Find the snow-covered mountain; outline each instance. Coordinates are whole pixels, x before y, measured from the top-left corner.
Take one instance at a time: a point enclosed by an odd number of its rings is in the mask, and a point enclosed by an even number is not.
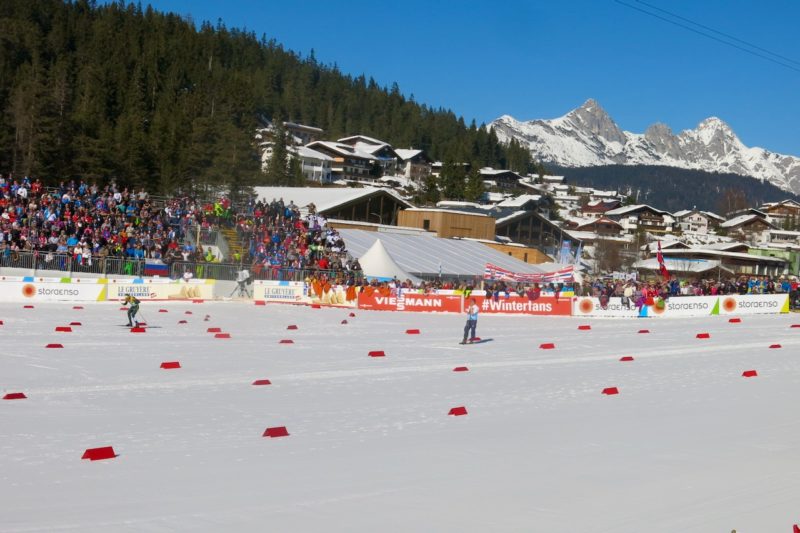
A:
[[[634,165],[661,165],[715,172],[733,173],[768,181],[785,190],[800,194],[800,158],[774,153],[761,148],[745,146],[726,123],[715,117],[705,119],[695,129],[685,130],[676,135],[664,124],[653,124],[642,134],[623,131],[596,101],[589,99],[580,107],[559,118],[548,120],[519,121],[506,114],[489,124],[503,143],[514,138],[529,148],[536,159],[566,167],[582,167],[613,164]]]

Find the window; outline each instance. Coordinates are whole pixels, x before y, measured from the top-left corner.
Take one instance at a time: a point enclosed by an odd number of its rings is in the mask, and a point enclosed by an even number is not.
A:
[[[429,230],[430,228],[430,220],[428,219],[423,219],[423,229],[425,230]]]

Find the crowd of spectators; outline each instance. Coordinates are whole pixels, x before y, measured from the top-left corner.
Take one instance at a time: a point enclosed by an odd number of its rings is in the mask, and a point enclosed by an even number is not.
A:
[[[741,276],[723,280],[707,280],[699,279],[681,280],[673,276],[668,281],[656,280],[643,281],[629,280],[605,280],[585,281],[578,293],[583,295],[599,297],[602,302],[607,302],[618,296],[624,305],[658,304],[667,300],[671,297],[692,296],[723,295],[736,294],[740,295],[777,294],[790,294],[790,306],[794,309],[800,308],[800,294],[797,276],[772,278],[767,276]]]
[[[249,264],[252,272],[258,277],[261,272],[283,270],[290,274],[299,271],[308,271],[316,278],[331,280],[342,279],[346,284],[360,277],[361,268],[357,260],[352,259],[347,252],[344,241],[336,230],[328,227],[325,218],[317,214],[314,204],[306,206],[307,213],[303,217],[299,207],[291,201],[287,203],[281,198],[270,201],[252,201],[248,203],[245,214],[235,215],[236,230],[245,248],[243,262]]]
[[[46,267],[47,263],[69,257],[77,267],[89,267],[98,258],[110,257],[140,259],[150,258],[159,259],[173,249],[178,249],[182,236],[180,226],[171,226],[167,221],[163,211],[152,207],[148,193],[143,189],[137,190],[120,187],[113,181],[103,187],[80,180],[62,181],[56,188],[45,188],[39,179],[24,178],[20,180],[0,175],[0,257],[11,262],[23,252],[31,252],[40,263],[38,267]]]

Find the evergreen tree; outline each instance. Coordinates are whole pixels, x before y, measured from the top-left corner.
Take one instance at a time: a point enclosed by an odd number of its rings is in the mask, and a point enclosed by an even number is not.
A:
[[[461,200],[464,198],[465,186],[465,179],[466,175],[463,163],[455,163],[452,161],[446,161],[443,165],[440,177],[440,183],[443,197],[450,200]]]
[[[485,189],[483,179],[477,166],[477,164],[473,164],[471,169],[467,176],[464,192],[464,196],[467,201],[476,202],[480,201],[485,193]]]
[[[273,185],[289,185],[291,180],[289,175],[288,162],[287,137],[281,120],[273,120],[272,145],[272,153],[267,168],[267,182]]]
[[[501,145],[492,131],[466,123],[449,110],[429,107],[403,95],[396,83],[383,88],[370,78],[344,75],[336,65],[320,65],[313,53],[304,58],[283,48],[276,40],[204,21],[199,27],[175,14],[166,14],[134,4],[80,0],[4,0],[0,5],[2,52],[0,59],[0,173],[37,174],[51,184],[76,175],[91,179],[114,178],[127,185],[144,185],[165,194],[180,190],[210,190],[225,186],[240,187],[267,179],[274,183],[290,183],[292,173],[283,165],[274,165],[278,176],[260,176],[254,130],[268,117],[280,116],[324,128],[326,139],[361,133],[399,145],[424,149],[433,159],[457,162],[477,161],[482,167],[508,163],[522,170],[524,155]],[[456,179],[450,188],[452,194],[461,195]]]

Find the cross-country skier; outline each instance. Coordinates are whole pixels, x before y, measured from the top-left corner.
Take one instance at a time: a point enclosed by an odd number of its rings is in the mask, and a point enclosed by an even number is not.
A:
[[[466,310],[467,316],[467,320],[464,329],[464,337],[460,344],[472,343],[474,338],[476,337],[476,328],[479,311],[475,298],[471,298],[470,303]]]
[[[138,328],[139,323],[138,320],[135,320],[135,316],[139,309],[140,300],[136,298],[129,294],[127,294],[124,299],[123,306],[131,304],[131,307],[127,310],[128,323],[128,327],[132,327],[134,322]]]

